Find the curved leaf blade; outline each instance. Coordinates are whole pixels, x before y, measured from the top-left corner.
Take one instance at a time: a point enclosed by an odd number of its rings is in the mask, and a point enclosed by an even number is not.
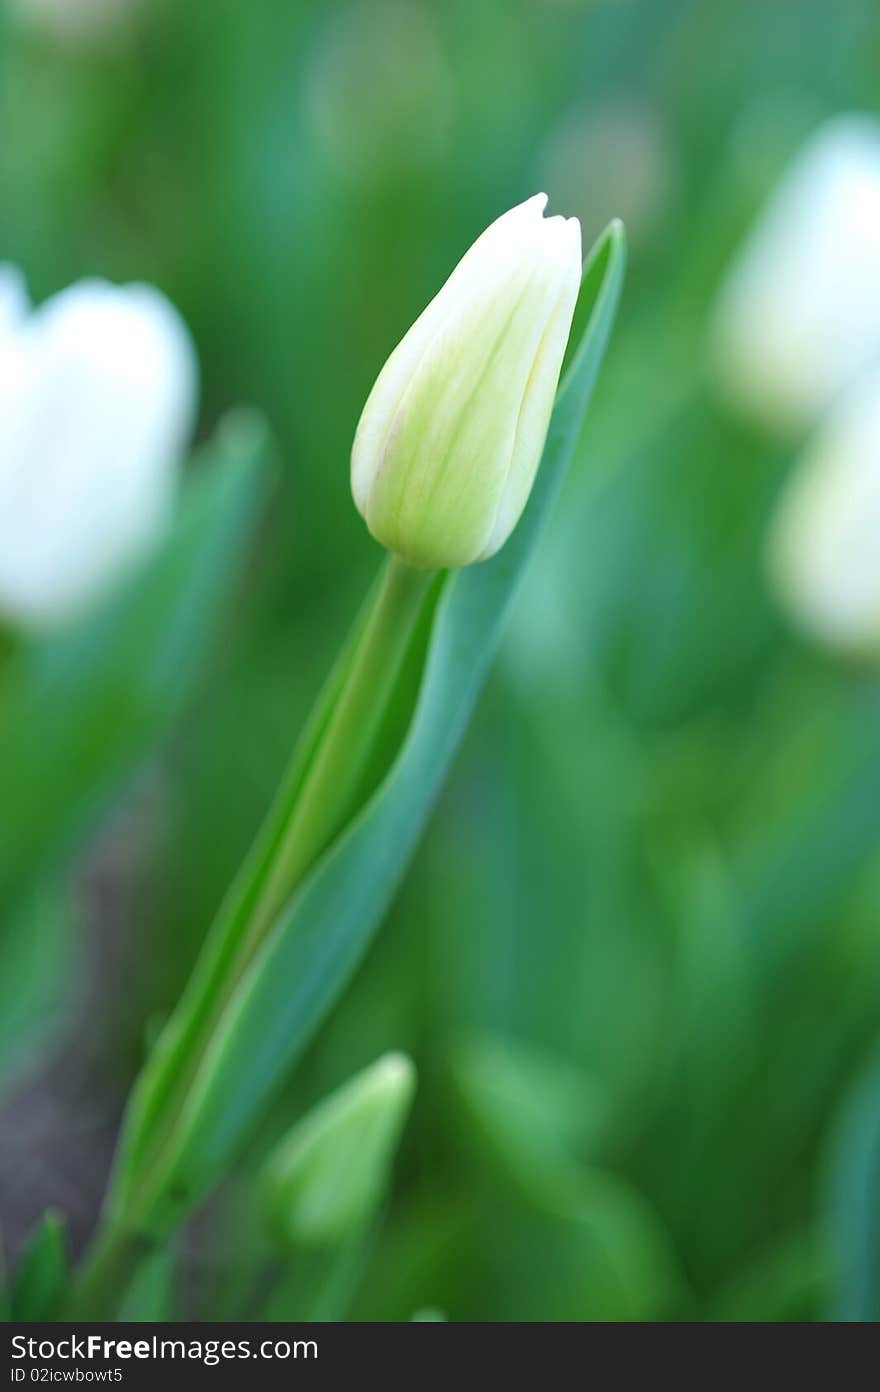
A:
[[[829,1317],[834,1322],[880,1322],[880,1057],[879,1053],[860,1080],[845,1107],[833,1150],[830,1181],[829,1214],[835,1288],[834,1305]]]
[[[43,1322],[58,1319],[68,1280],[68,1262],[65,1224],[62,1217],[49,1210],[37,1226],[22,1253],[12,1284],[11,1301],[11,1319],[15,1321]]]

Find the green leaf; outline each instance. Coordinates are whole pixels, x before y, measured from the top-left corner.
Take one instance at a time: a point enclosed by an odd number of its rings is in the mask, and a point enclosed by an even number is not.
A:
[[[721,1291],[712,1302],[706,1319],[710,1322],[799,1322],[812,1320],[831,1282],[831,1264],[827,1245],[818,1232],[811,1228],[788,1235],[750,1261]]]
[[[568,1061],[501,1038],[482,1037],[459,1049],[454,1056],[454,1075],[470,1126],[494,1164],[519,1190],[537,1204],[553,1206],[561,1193],[579,1192],[582,1186],[582,1168],[578,1158],[592,1153],[607,1121],[607,1108],[593,1080]]]
[[[154,1251],[140,1268],[126,1294],[119,1311],[119,1319],[123,1322],[168,1322],[175,1319],[175,1252],[169,1243]]]
[[[614,223],[598,242],[586,264],[573,337],[572,358],[558,393],[539,476],[525,513],[509,542],[492,561],[445,576],[438,598],[414,714],[392,766],[372,796],[303,881],[242,974],[192,1073],[193,1014],[203,1018],[213,990],[221,988],[229,927],[202,960],[192,993],[148,1064],[134,1094],[110,1212],[124,1225],[158,1234],[168,1231],[223,1173],[259,1113],[350,978],[384,915],[430,812],[488,670],[509,606],[561,485],[567,463],[578,440],[587,404],[612,326],[622,282],[625,254],[622,227]],[[311,726],[298,767],[301,772],[326,720],[345,671],[345,657]],[[271,825],[247,872],[257,879],[271,850]],[[296,797],[297,774],[284,797]],[[169,1098],[176,1103],[169,1121]]]
[[[33,1053],[43,1043],[48,1032],[57,1027],[59,1013],[69,989],[74,941],[67,888],[52,880],[36,886],[33,893],[21,896],[11,909],[0,933],[3,969],[0,975],[0,1071],[7,1072],[18,1059]]]
[[[668,1314],[685,1296],[685,1284],[671,1238],[653,1208],[634,1186],[614,1173],[582,1162],[584,1144],[595,1146],[604,1119],[601,1101],[589,1079],[570,1066],[501,1040],[482,1040],[459,1052],[455,1073],[467,1116],[492,1172],[493,1192],[503,1196],[505,1184],[511,1189],[518,1213],[540,1214],[545,1236],[558,1255],[552,1280],[559,1282],[559,1297],[573,1318],[649,1319]]]
[[[11,1302],[11,1318],[15,1321],[53,1321],[59,1317],[67,1283],[68,1265],[66,1246],[66,1230],[62,1217],[50,1211],[46,1213],[28,1242],[19,1260],[12,1283]]]
[[[244,413],[228,418],[187,487],[176,524],[159,553],[104,606],[70,630],[18,648],[0,686],[0,801],[15,814],[4,814],[0,853],[0,902],[11,907],[14,894],[48,862],[58,857],[101,807],[120,779],[174,716],[198,672],[222,612],[254,522],[266,472],[267,434],[259,419]]]
[[[880,1056],[876,1056],[845,1106],[833,1145],[830,1180],[829,1215],[836,1293],[830,1317],[835,1322],[880,1322]]]
[[[560,1215],[569,1229],[570,1250],[575,1253],[574,1270],[592,1271],[589,1318],[596,1320],[666,1320],[689,1299],[681,1266],[670,1236],[653,1207],[636,1188],[614,1173],[597,1169],[585,1169],[581,1194],[575,1203],[560,1205]]]
[[[279,1270],[276,1262],[275,1277],[264,1297],[258,1317],[268,1322],[301,1321],[339,1322],[348,1319],[354,1294],[362,1280],[370,1246],[367,1235],[357,1234],[335,1246],[325,1247],[300,1247]]]

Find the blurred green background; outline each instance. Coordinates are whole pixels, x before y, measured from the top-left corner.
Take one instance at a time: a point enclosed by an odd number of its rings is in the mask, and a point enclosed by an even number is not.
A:
[[[247,402],[267,415],[277,443],[271,497],[207,663],[177,718],[58,856],[4,925],[0,1217],[11,1256],[47,1205],[66,1212],[77,1249],[94,1223],[121,1103],[145,1044],[179,993],[219,899],[256,830],[304,716],[380,558],[349,498],[348,451],[362,403],[386,355],[480,229],[503,209],[544,188],[554,210],[581,216],[587,245],[614,214],[626,221],[632,255],[622,310],[574,471],[525,587],[463,753],[383,934],[267,1123],[265,1142],[338,1083],[391,1047],[412,1054],[420,1082],[387,1202],[350,1307],[354,1319],[404,1320],[426,1305],[467,1320],[880,1318],[876,1251],[867,1237],[880,1205],[880,696],[874,674],[811,650],[779,617],[761,565],[766,528],[794,453],[726,413],[704,368],[707,321],[718,284],[756,210],[807,131],[836,110],[880,110],[880,10],[869,0],[227,0],[141,0],[121,33],[61,38],[7,0],[0,27],[0,257],[22,265],[37,301],[84,274],[155,282],[181,308],[200,351],[204,437],[229,405]],[[237,1203],[248,1163],[183,1243],[183,1309],[208,1320],[226,1311],[238,1255]]]

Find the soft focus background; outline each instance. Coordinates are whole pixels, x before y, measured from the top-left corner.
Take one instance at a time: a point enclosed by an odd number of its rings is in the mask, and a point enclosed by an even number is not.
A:
[[[834,112],[880,108],[880,9],[869,0],[251,0],[5,0],[0,15],[0,258],[21,264],[37,301],[84,274],[158,284],[192,327],[202,370],[201,435],[236,402],[263,410],[277,440],[272,495],[208,657],[183,706],[3,911],[0,1001],[0,1217],[10,1258],[48,1205],[66,1212],[77,1251],[94,1223],[122,1100],[145,1046],[180,991],[218,901],[259,823],[303,718],[380,558],[349,498],[348,452],[361,405],[387,353],[487,221],[538,189],[582,220],[587,244],[615,214],[626,222],[632,254],[622,310],[575,469],[525,585],[465,748],[383,934],[267,1123],[267,1137],[388,1048],[408,1050],[420,1074],[417,1100],[351,1313],[362,1320],[408,1319],[426,1305],[466,1320],[880,1318],[869,1203],[880,1203],[880,690],[871,666],[827,655],[791,631],[770,590],[763,561],[768,522],[800,442],[770,437],[726,406],[707,368],[707,336],[715,294],[751,220],[806,133]],[[246,1164],[183,1243],[183,1309],[208,1320],[232,1309]]]

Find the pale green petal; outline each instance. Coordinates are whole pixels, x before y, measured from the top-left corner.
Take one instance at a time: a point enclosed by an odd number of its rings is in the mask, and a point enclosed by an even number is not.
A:
[[[500,546],[523,509],[539,460],[580,277],[580,235],[576,221],[542,217],[546,196],[539,195],[499,218],[472,246],[447,282],[389,359],[368,399],[358,430],[352,456],[352,486],[356,502],[376,539],[412,564],[435,568],[468,564]]]

